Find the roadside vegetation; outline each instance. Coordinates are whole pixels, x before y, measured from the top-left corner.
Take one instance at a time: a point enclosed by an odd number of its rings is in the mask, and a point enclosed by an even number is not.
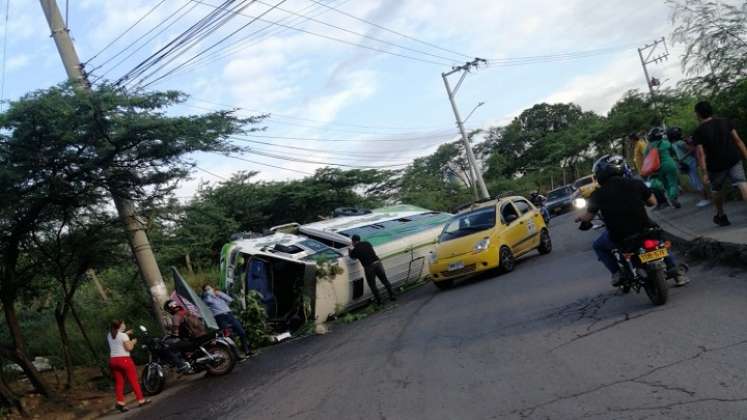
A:
[[[32,394],[47,400],[74,405],[75,401],[62,402],[71,390],[93,391],[110,386],[106,366],[108,351],[104,337],[111,319],[122,318],[131,326],[142,324],[157,330],[150,299],[132,259],[126,236],[110,205],[112,194],[136,200],[163,272],[176,265],[195,287],[217,283],[219,250],[234,232],[262,232],[269,227],[291,222],[308,223],[328,216],[338,207],[373,207],[397,202],[448,211],[472,198],[472,181],[459,143],[446,143],[430,156],[420,158],[401,171],[321,169],[305,179],[280,182],[257,181],[257,172],[241,172],[222,182],[202,186],[190,203],[180,203],[172,194],[176,183],[190,174],[194,152],[233,154],[245,150],[229,141],[230,135],[262,128],[263,115],[242,120],[229,111],[172,118],[166,111],[184,99],[179,92],[126,93],[105,86],[84,97],[66,84],[31,93],[10,104],[0,117],[0,305],[3,315],[0,342],[0,416],[9,412],[27,414],[25,397]],[[691,131],[696,125],[692,110],[696,101],[709,98],[720,115],[734,120],[740,133],[747,133],[747,7],[722,6],[717,14],[712,3],[699,0],[671,2],[675,12],[673,40],[688,48],[682,64],[689,77],[676,88],[659,91],[655,98],[638,91],[625,92],[605,116],[571,104],[537,104],[519,114],[508,125],[471,133],[490,193],[544,191],[588,174],[594,158],[606,153],[630,154],[624,139],[632,132],[645,130],[662,122]],[[268,332],[261,305],[251,295],[241,316],[255,345],[268,344]],[[42,374],[33,362],[38,356],[49,359],[54,372]],[[351,322],[369,313],[346,314],[341,321]]]

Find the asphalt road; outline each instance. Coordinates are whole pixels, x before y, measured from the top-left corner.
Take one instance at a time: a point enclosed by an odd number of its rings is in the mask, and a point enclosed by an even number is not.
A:
[[[473,280],[442,293],[429,284],[402,297],[395,306],[353,324],[332,326],[332,333],[272,347],[227,377],[200,379],[144,409],[130,411],[132,418],[173,419],[429,419],[746,419],[747,411],[747,272],[723,267],[693,266],[690,286],[670,290],[669,304],[654,308],[644,294],[618,295],[608,284],[608,275],[592,254],[590,244],[596,233],[576,231],[568,215],[553,220],[554,253],[543,257],[533,254],[523,259],[512,274]]]

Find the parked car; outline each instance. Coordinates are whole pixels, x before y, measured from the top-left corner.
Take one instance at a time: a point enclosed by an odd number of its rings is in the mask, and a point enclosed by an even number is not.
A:
[[[429,270],[435,285],[441,289],[450,288],[456,279],[484,271],[498,268],[503,272],[509,272],[513,270],[516,258],[536,249],[543,255],[552,251],[552,245],[549,231],[539,210],[524,197],[512,196],[474,204],[451,218],[444,228],[430,257]]]
[[[574,192],[574,198],[581,197],[587,199],[591,196],[592,192],[598,188],[599,184],[594,180],[593,175],[589,175],[584,177],[580,178],[573,183],[573,186],[577,191]]]
[[[572,195],[576,190],[571,184],[551,190],[548,194],[545,206],[551,215],[561,214],[571,209],[573,200]]]

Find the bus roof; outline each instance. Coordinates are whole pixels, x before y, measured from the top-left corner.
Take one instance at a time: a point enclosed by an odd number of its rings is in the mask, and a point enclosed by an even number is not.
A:
[[[431,212],[429,210],[415,206],[407,205],[392,206],[375,209],[371,213],[363,215],[341,217],[308,224],[301,226],[301,233],[305,230],[310,231],[323,231],[335,233],[342,230],[346,230],[368,225],[389,220],[394,220],[424,213]]]

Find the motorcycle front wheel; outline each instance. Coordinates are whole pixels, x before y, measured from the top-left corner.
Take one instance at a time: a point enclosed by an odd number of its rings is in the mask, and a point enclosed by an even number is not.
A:
[[[236,358],[231,350],[225,346],[216,345],[208,348],[207,350],[213,358],[218,360],[214,363],[208,363],[206,366],[206,370],[209,375],[216,376],[224,375],[230,373],[234,368],[237,362]]]
[[[661,267],[650,267],[646,269],[647,277],[646,282],[644,287],[647,295],[653,304],[658,306],[666,304],[668,297],[668,287],[666,279],[667,277],[665,269],[662,265]]]
[[[165,388],[165,376],[161,367],[154,363],[150,363],[144,368],[141,377],[141,387],[144,394],[150,396],[159,394]]]

